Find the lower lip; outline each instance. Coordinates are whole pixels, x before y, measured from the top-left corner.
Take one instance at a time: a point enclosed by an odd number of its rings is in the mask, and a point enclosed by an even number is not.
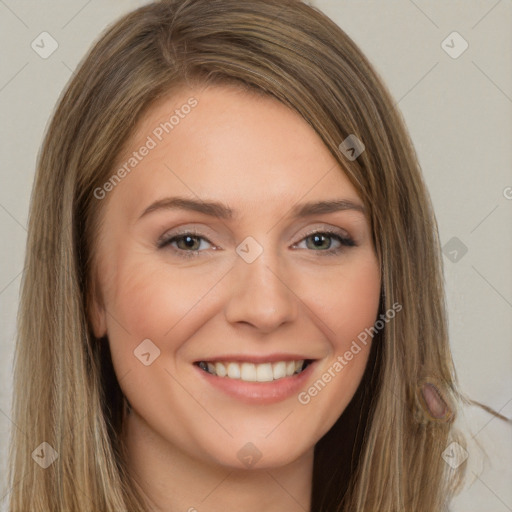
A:
[[[267,382],[248,382],[227,377],[219,377],[209,373],[194,365],[197,370],[207,383],[220,390],[232,397],[250,404],[270,404],[279,402],[298,394],[311,374],[316,361],[311,363],[299,374]]]

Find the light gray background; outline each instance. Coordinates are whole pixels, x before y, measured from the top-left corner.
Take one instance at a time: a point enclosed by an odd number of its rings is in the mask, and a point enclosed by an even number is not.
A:
[[[413,139],[434,204],[443,246],[454,236],[467,247],[467,253],[451,261],[455,254],[449,246],[444,257],[452,349],[462,389],[470,396],[512,418],[512,314],[511,230],[512,196],[512,0],[445,1],[409,0],[384,1],[352,0],[318,0],[313,3],[331,17],[354,39],[377,69],[399,105]],[[10,423],[12,364],[18,294],[22,269],[29,201],[38,150],[46,127],[58,97],[80,59],[105,27],[124,13],[147,2],[139,0],[0,0],[0,106],[1,116],[0,135],[1,172],[0,207],[0,490],[3,484]],[[510,428],[488,415],[469,410],[466,417],[476,440],[486,445],[491,458],[473,474],[474,483],[456,502],[454,511],[512,512],[510,480],[511,453]],[[60,46],[48,59],[42,59],[30,46],[43,31],[48,31]],[[441,43],[455,30],[469,43],[468,49],[457,58],[449,57]],[[5,507],[8,498],[1,493],[0,508]],[[447,39],[456,52],[460,45]]]

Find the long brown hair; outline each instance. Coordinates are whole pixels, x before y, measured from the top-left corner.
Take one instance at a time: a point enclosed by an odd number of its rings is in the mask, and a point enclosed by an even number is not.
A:
[[[298,0],[162,0],[137,9],[110,26],[85,57],[61,97],[46,134],[39,157],[30,210],[27,249],[18,320],[13,411],[14,424],[10,462],[11,512],[113,512],[146,510],[145,502],[129,479],[119,438],[123,397],[112,366],[108,345],[94,338],[89,317],[95,270],[95,238],[103,205],[93,193],[111,177],[115,158],[152,102],[185,84],[233,84],[273,96],[297,112],[311,125],[346,172],[366,206],[382,274],[381,315],[398,303],[403,310],[375,336],[366,372],[354,398],[332,429],[316,444],[311,511],[439,512],[445,509],[462,476],[464,465],[452,471],[441,456],[450,440],[460,440],[452,425],[460,398],[448,342],[442,266],[436,222],[414,150],[394,101],[367,59],[344,31],[318,10]],[[59,456],[46,470],[33,462],[30,454],[46,441]],[[365,149],[356,159],[347,158],[339,146],[352,133],[364,143]],[[436,399],[442,414],[432,414],[427,394]]]

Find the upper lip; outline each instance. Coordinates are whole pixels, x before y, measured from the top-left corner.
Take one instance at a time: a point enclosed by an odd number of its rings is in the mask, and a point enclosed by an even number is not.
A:
[[[256,355],[242,354],[228,354],[200,359],[196,361],[196,363],[203,362],[245,362],[257,364],[270,362],[289,361],[310,360],[314,360],[307,356],[299,354],[274,353],[274,354],[261,355],[261,354]]]

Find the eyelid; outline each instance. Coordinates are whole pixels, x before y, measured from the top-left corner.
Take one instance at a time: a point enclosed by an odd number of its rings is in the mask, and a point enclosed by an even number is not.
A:
[[[155,244],[159,247],[167,242],[173,238],[183,235],[191,235],[202,238],[209,242],[210,244],[214,245],[204,234],[194,227],[190,228],[187,227],[183,228],[177,228],[174,232],[173,230],[164,232],[157,240]]]
[[[318,234],[325,235],[332,239],[337,239],[340,245],[339,247],[316,251],[307,251],[310,252],[317,253],[318,256],[323,257],[336,257],[346,250],[352,247],[356,247],[358,245],[352,237],[345,231],[339,228],[329,227],[327,228],[316,228],[302,235],[299,241],[293,245],[294,248],[311,236]]]
[[[317,226],[311,229],[304,234],[301,235],[301,239],[298,241],[302,241],[305,238],[313,234],[319,233],[327,233],[336,234],[342,238],[348,240],[353,240],[352,236],[345,230],[341,228],[333,226],[328,226],[322,225],[324,226]]]
[[[302,234],[299,240],[293,244],[293,248],[313,234],[326,234],[332,238],[337,237],[340,239],[341,246],[335,249],[331,249],[316,251],[311,251],[326,255],[334,255],[339,252],[344,248],[357,245],[355,241],[347,231],[341,228],[332,226],[318,226],[311,228],[306,232]],[[166,232],[158,238],[156,244],[159,249],[163,248],[167,245],[174,239],[186,235],[201,239],[212,245],[214,250],[219,249],[209,239],[195,227],[177,228],[177,231]],[[180,253],[187,257],[193,254],[198,254],[205,251],[191,250],[189,251],[173,248],[176,253]]]
[[[211,243],[212,243],[207,237],[204,233],[200,232],[197,227],[189,227],[185,226],[176,228],[176,231],[167,231],[162,235],[158,238],[157,243],[162,241],[167,240],[171,237],[186,234],[191,234],[202,237],[206,239]],[[348,239],[354,238],[345,230],[339,227],[328,225],[322,224],[324,225],[317,225],[302,235],[302,238],[298,241],[301,241],[303,238],[316,233],[320,231],[325,232],[330,232],[338,234],[343,238]]]

